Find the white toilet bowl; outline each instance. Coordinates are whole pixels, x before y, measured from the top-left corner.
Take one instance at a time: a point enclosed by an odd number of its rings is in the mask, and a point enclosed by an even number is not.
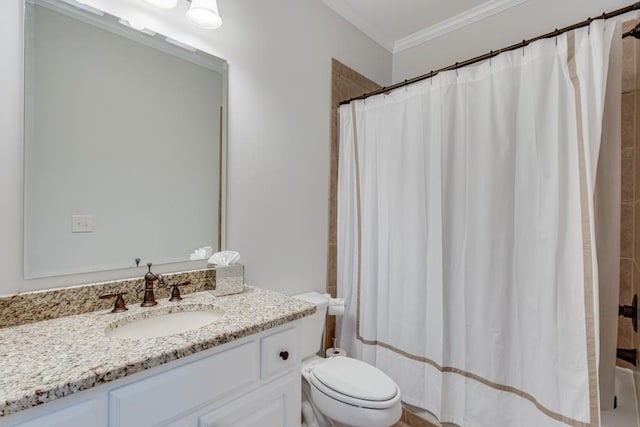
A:
[[[390,427],[400,419],[402,411],[400,389],[394,381],[378,368],[356,359],[341,356],[325,359],[314,354],[318,351],[324,328],[326,310],[329,302],[328,296],[314,292],[293,296],[314,304],[317,309],[315,314],[302,319],[302,337],[301,352],[303,356],[302,367],[302,376],[309,389],[311,404],[316,412],[333,421],[333,426],[364,427]],[[324,420],[319,420],[322,426]]]
[[[355,427],[387,427],[396,423],[401,418],[401,394],[398,386],[388,376],[378,369],[361,361],[346,357],[337,357],[326,359],[316,357],[303,362],[303,376],[309,386],[312,403],[319,412],[340,425]]]

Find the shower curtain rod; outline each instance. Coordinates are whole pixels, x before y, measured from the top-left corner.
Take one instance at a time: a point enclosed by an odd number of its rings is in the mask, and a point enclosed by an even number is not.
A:
[[[466,60],[428,73],[420,76],[405,80],[402,82],[389,86],[340,102],[340,105],[348,104],[353,101],[365,99],[372,96],[384,93],[433,77],[441,72],[453,70],[479,62],[493,57],[501,53],[525,47],[531,43],[542,39],[555,37],[563,33],[587,26],[597,19],[609,19],[633,11],[640,9],[640,1],[633,4],[608,13],[604,13],[596,18],[589,18],[581,22],[523,41],[519,43]],[[640,23],[631,30],[623,34],[623,38],[631,36],[640,39]]]

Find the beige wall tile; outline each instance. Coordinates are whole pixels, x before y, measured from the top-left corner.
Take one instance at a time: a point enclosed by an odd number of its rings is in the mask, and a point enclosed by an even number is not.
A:
[[[633,146],[636,147],[636,154],[639,152],[640,146],[640,125],[640,91],[635,91],[634,94],[634,122],[635,122],[633,134]],[[634,181],[635,193],[635,199],[640,201],[640,173],[634,173],[635,177]],[[636,155],[635,158],[634,165],[634,170],[640,172],[640,156]],[[623,110],[622,115],[628,114]],[[626,131],[622,128],[623,135]],[[628,125],[629,119],[625,119]],[[623,140],[623,144],[627,142]],[[623,103],[623,108],[626,108]],[[624,134],[622,137],[626,137]]]
[[[620,304],[629,304],[633,295],[634,289],[634,274],[633,276],[634,265],[633,260],[629,258],[622,258],[620,261]]]
[[[635,201],[635,194],[634,190],[635,186],[635,148],[631,147],[622,149],[621,156],[621,202],[631,202]]]
[[[639,73],[640,67],[640,46],[637,42],[637,39],[633,39],[636,40],[635,47],[635,58],[636,82],[635,87],[637,90],[640,89],[640,71]],[[634,24],[638,23],[639,22],[635,21]],[[633,27],[636,25],[631,26]]]
[[[634,203],[621,203],[621,237],[620,256],[624,258],[632,258],[634,245],[633,239],[634,227],[634,219],[633,210]]]
[[[635,142],[636,104],[636,91],[633,92],[625,93],[622,95],[621,126],[621,140],[623,148],[634,147]]]
[[[634,234],[632,238],[633,240],[633,256],[634,262],[640,265],[640,204],[639,200],[634,203],[633,222]],[[637,235],[639,238],[635,238]]]
[[[623,64],[622,87],[622,91],[623,93],[632,91],[636,89],[636,47],[634,38],[629,37],[623,40]]]
[[[633,262],[633,268],[632,281],[633,283],[631,295],[630,295],[625,299],[621,299],[620,302],[621,304],[628,305],[632,303],[633,295],[640,295],[640,264]],[[640,332],[633,332],[633,348],[637,348],[640,352]]]

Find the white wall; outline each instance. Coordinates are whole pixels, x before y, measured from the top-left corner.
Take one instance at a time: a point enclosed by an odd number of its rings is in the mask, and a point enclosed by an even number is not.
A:
[[[247,283],[292,294],[308,289],[323,290],[325,285],[329,144],[330,58],[334,57],[383,85],[391,81],[391,55],[336,15],[318,0],[219,0],[220,11],[225,23],[219,31],[198,30],[185,23],[180,9],[167,16],[133,0],[91,0],[91,4],[114,10],[126,10],[148,21],[147,26],[229,60],[228,236],[228,247],[239,251],[246,265]],[[22,90],[22,0],[5,0],[0,3],[0,159],[0,270],[0,294],[124,277],[129,272],[78,275],[25,281],[22,276],[23,263],[22,210],[23,191]],[[180,8],[186,8],[186,1],[180,0]]]
[[[633,4],[628,0],[594,0],[590,1],[578,0],[530,0],[500,13],[407,50],[395,54],[393,58],[393,83],[424,74],[430,71],[478,56],[522,41],[586,19]]]

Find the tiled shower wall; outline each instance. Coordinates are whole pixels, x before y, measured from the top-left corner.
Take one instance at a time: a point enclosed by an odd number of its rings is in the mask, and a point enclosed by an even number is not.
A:
[[[331,101],[330,120],[331,127],[330,132],[330,175],[328,240],[326,292],[335,297],[337,290],[337,199],[339,132],[338,111],[340,102],[380,88],[381,86],[335,59],[332,59]],[[327,316],[327,323],[325,348],[332,347],[332,339],[335,335],[335,316]]]
[[[620,304],[630,305],[634,294],[638,294],[640,290],[640,134],[640,72],[639,68],[640,54],[640,41],[628,36],[623,42],[623,54],[621,142],[622,146],[621,183],[621,227],[620,266]],[[619,316],[618,325],[618,348],[633,349],[640,349],[640,336],[633,331],[631,320]],[[623,25],[623,30],[627,31],[634,27],[634,22],[628,22]],[[628,363],[618,360],[618,366],[633,367]]]

